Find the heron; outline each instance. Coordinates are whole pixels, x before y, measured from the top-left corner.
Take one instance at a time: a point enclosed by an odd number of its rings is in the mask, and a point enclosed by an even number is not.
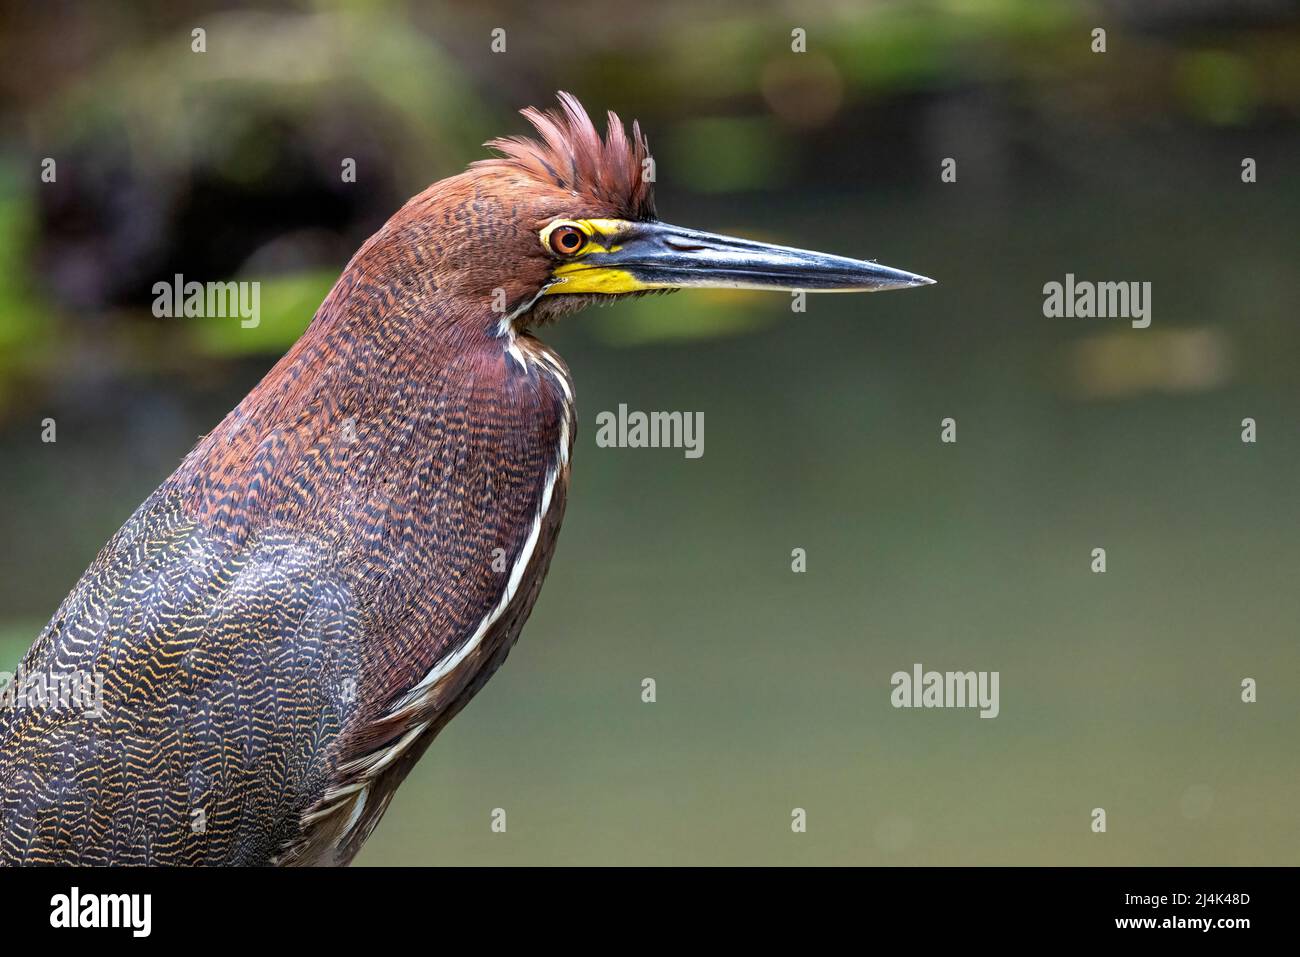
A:
[[[576,98],[561,92],[556,109],[522,111],[535,133],[491,140],[493,154],[409,199],[355,254],[296,343],[137,509],[103,548],[30,646],[18,673],[49,685],[69,675],[94,676],[96,707],[44,700],[0,710],[0,860],[8,864],[161,865],[338,865],[350,863],[379,823],[400,784],[439,733],[502,664],[529,616],[551,563],[565,509],[577,427],[571,371],[535,331],[594,302],[694,287],[852,292],[920,287],[932,279],[876,263],[668,225],[656,216],[648,144],[636,122],[629,129],[611,111],[603,137]]]

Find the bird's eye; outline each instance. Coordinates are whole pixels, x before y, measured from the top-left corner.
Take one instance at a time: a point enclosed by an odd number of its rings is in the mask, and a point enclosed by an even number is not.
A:
[[[550,248],[558,255],[573,255],[582,249],[587,243],[587,235],[576,226],[562,225],[552,229],[548,240]]]

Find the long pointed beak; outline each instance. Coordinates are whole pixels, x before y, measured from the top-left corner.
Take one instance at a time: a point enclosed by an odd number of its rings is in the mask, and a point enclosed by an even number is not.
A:
[[[581,284],[580,274],[585,268],[621,271],[629,275],[642,288],[728,288],[822,292],[857,292],[916,287],[935,283],[930,278],[868,261],[720,235],[656,222],[627,224],[607,251],[593,251],[580,257],[567,271]]]

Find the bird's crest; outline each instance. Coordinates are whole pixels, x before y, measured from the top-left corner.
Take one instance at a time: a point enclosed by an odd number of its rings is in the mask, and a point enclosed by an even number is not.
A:
[[[571,93],[559,92],[560,109],[543,112],[532,107],[520,111],[538,131],[541,141],[523,136],[511,136],[494,139],[484,144],[500,153],[500,157],[478,161],[475,166],[507,165],[520,170],[542,182],[587,196],[612,207],[613,214],[630,220],[647,221],[655,218],[652,180],[646,175],[650,156],[647,142],[636,122],[632,125],[630,138],[619,116],[608,112],[607,130],[603,140],[581,104]]]

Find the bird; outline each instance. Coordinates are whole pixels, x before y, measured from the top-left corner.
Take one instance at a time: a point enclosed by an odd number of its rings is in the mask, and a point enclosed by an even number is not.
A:
[[[578,424],[570,369],[536,332],[594,302],[700,287],[847,292],[922,287],[934,280],[881,264],[668,225],[656,217],[651,152],[640,127],[609,112],[603,137],[577,98],[560,92],[557,107],[521,110],[533,131],[488,141],[492,155],[416,194],[358,249],[297,341],[235,408],[195,446],[100,551],[21,660],[19,676],[51,682],[80,674],[96,689],[94,707],[50,706],[51,701],[0,710],[0,862],[7,864],[340,866],[351,862],[379,823],[397,788],[437,735],[501,666],[533,609],[552,560],[565,508]]]

